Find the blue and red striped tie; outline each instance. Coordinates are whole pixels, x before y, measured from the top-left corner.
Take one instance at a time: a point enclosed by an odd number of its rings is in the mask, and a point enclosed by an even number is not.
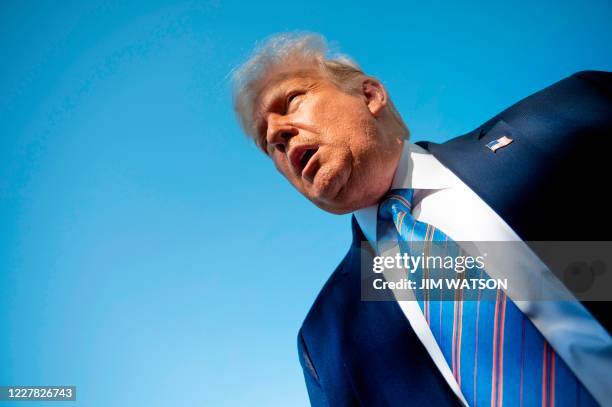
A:
[[[427,322],[466,399],[470,406],[598,406],[596,401],[527,317],[516,306],[500,288],[490,299],[463,300],[462,293],[459,289],[450,300],[433,300],[425,293],[416,297]],[[393,225],[397,231],[397,237],[401,251],[409,254],[412,242],[444,242],[445,250],[458,254],[462,253],[459,245],[440,230],[429,224],[418,221],[411,214],[413,189],[396,189],[390,191],[379,207],[377,227]],[[483,269],[468,269],[464,276],[476,278],[489,278]],[[420,269],[409,278],[427,278],[427,270]]]

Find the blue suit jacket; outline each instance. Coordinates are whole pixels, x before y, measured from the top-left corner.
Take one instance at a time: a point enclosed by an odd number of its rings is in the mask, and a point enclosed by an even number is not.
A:
[[[609,156],[612,151],[612,73],[583,70],[517,103],[469,133],[441,144],[418,142],[458,176],[504,219],[523,240],[610,240],[610,202],[604,191],[611,186]],[[352,221],[353,241],[348,253],[323,287],[307,316],[298,335],[298,349],[311,403],[316,406],[390,406],[455,405],[459,403],[415,334],[396,302],[360,302],[360,261],[371,261],[372,253],[360,246],[366,240],[354,217]],[[593,315],[610,331],[609,302],[584,303]],[[508,134],[515,142],[493,154],[484,144]],[[581,214],[596,214],[600,222],[578,222]]]

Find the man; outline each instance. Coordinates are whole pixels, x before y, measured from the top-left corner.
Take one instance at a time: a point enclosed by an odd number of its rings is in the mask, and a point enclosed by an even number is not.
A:
[[[577,73],[517,103],[473,131],[442,144],[408,142],[409,132],[381,82],[367,75],[346,57],[328,58],[321,36],[284,34],[271,38],[235,75],[235,107],[242,126],[291,184],[318,207],[335,214],[352,213],[353,242],[349,252],[324,286],[306,318],[298,336],[299,355],[312,405],[357,405],[517,405],[591,405],[612,403],[612,384],[607,373],[612,366],[612,346],[606,303],[581,304],[578,300],[541,306],[506,299],[504,292],[492,305],[475,301],[465,304],[466,312],[450,319],[440,311],[439,330],[416,301],[363,302],[360,297],[360,267],[376,255],[377,233],[392,224],[402,240],[418,240],[418,228],[447,241],[606,240],[610,214],[602,193],[607,185],[606,159],[611,147],[612,125],[612,74],[590,71]],[[385,212],[391,195],[406,206]],[[461,333],[456,328],[465,324],[477,330]],[[461,302],[454,302],[451,309],[463,309]],[[524,257],[536,256],[526,248]],[[490,309],[491,321],[484,318]]]

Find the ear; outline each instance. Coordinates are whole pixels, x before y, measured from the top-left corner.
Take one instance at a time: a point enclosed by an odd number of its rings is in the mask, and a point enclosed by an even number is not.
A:
[[[369,109],[373,116],[378,117],[383,110],[387,103],[388,98],[387,93],[383,85],[377,80],[373,78],[365,78],[362,83],[362,91],[365,98],[366,103]]]

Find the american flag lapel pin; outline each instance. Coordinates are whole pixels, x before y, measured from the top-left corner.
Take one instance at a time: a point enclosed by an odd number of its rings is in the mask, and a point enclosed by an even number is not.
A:
[[[487,146],[492,152],[496,152],[497,150],[506,146],[512,143],[513,141],[514,140],[506,136],[504,136],[496,140],[490,142],[486,144],[486,148]]]

